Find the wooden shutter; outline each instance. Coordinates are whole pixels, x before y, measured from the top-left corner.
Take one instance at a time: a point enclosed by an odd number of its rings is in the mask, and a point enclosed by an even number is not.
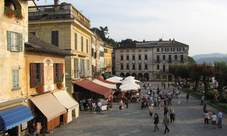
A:
[[[11,48],[11,32],[9,31],[7,31],[7,50],[9,50],[10,52]]]
[[[41,63],[41,73],[42,71],[41,76],[41,80],[42,78],[41,83],[43,83],[43,86],[45,84],[44,79],[44,63]]]
[[[19,87],[19,70],[13,70],[12,73],[13,79],[12,77],[13,81],[12,84],[13,82],[13,88],[15,88]]]
[[[23,45],[22,34],[19,34],[19,50],[21,53],[23,49]]]
[[[77,33],[74,33],[74,44],[75,48],[74,46],[75,50],[77,50]]]
[[[56,75],[56,63],[54,63],[53,66],[53,74],[54,78],[54,82],[55,84],[57,79],[55,78],[57,78]]]
[[[59,63],[60,72],[59,76],[60,74],[60,78],[63,82],[64,80],[64,79],[63,75],[64,77],[63,72],[63,63]]]
[[[36,63],[30,63],[30,88],[35,88],[36,84]]]

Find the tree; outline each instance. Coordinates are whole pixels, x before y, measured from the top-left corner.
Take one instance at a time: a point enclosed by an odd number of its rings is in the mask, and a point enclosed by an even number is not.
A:
[[[173,74],[174,75],[175,83],[176,85],[178,81],[179,84],[179,73],[178,75],[177,70],[179,66],[177,65],[171,65],[169,68],[169,73]]]
[[[226,84],[227,80],[227,66],[225,62],[223,62],[215,61],[214,64],[215,75],[214,73],[215,80],[218,82],[218,91],[220,95],[220,99],[221,99],[223,95],[222,96],[223,92],[223,88],[227,83]]]
[[[189,65],[187,64],[182,64],[180,65],[179,65],[178,69],[176,71],[177,73],[180,77],[185,79],[186,81],[186,86],[187,84],[188,79],[190,76],[190,72]]]
[[[201,66],[195,63],[190,65],[190,69],[191,73],[190,72],[190,77],[192,81],[195,81],[194,91],[197,91],[198,89],[199,83],[201,76],[202,70],[203,70]]]
[[[196,63],[194,59],[192,57],[188,56],[188,60],[189,64],[193,64]]]
[[[205,94],[206,94],[208,90],[208,86],[209,78],[212,78],[214,75],[214,67],[210,64],[202,63],[204,64],[201,64],[202,69],[201,73],[203,78],[204,88]]]

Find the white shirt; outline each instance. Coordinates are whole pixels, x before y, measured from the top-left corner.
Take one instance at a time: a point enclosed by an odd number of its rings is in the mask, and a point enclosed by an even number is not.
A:
[[[102,105],[100,101],[99,103],[98,101],[97,106],[101,107],[101,105]]]
[[[217,116],[216,115],[212,115],[212,121],[216,121]]]

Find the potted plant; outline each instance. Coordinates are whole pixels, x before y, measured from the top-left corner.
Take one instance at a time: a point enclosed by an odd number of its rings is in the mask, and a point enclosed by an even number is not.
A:
[[[10,7],[5,7],[4,10],[4,14],[10,18],[16,18],[22,20],[24,18],[20,11],[11,9]]]
[[[62,89],[63,87],[63,85],[62,80],[57,80],[56,83],[56,85],[58,89]]]
[[[38,83],[37,83],[35,88],[36,88],[37,93],[44,93],[44,84],[40,82]]]
[[[14,18],[15,17],[15,13],[14,10],[10,9],[12,8],[6,7],[5,6],[4,11],[5,15],[9,17],[10,18]]]

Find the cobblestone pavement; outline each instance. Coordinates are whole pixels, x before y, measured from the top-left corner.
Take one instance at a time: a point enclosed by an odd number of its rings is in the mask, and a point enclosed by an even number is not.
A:
[[[154,126],[151,122],[152,118],[149,116],[148,109],[140,109],[141,103],[129,103],[129,108],[122,111],[118,111],[118,103],[114,103],[113,109],[109,111],[105,111],[101,114],[93,114],[88,111],[84,111],[80,112],[80,117],[67,124],[54,129],[54,133],[45,135],[50,136],[136,136],[163,135],[164,130],[164,126],[161,124],[159,124],[159,131],[153,132]],[[223,113],[223,124],[222,129],[217,128],[212,130],[210,123],[208,127],[204,127],[203,111],[202,110],[203,106],[199,105],[201,101],[191,96],[190,96],[188,105],[185,100],[186,94],[183,92],[181,92],[182,100],[180,105],[177,104],[177,100],[175,97],[172,101],[172,106],[176,113],[176,121],[169,126],[170,132],[165,135],[178,136],[223,136],[227,135],[227,117],[225,113]],[[153,113],[158,113],[161,121],[162,121],[163,117],[163,107],[159,110],[156,106]],[[207,105],[207,109],[217,114],[219,110]],[[160,87],[160,89],[167,91],[169,89],[164,89]],[[147,92],[143,88],[142,93]],[[158,86],[153,84],[152,86],[156,87]]]

